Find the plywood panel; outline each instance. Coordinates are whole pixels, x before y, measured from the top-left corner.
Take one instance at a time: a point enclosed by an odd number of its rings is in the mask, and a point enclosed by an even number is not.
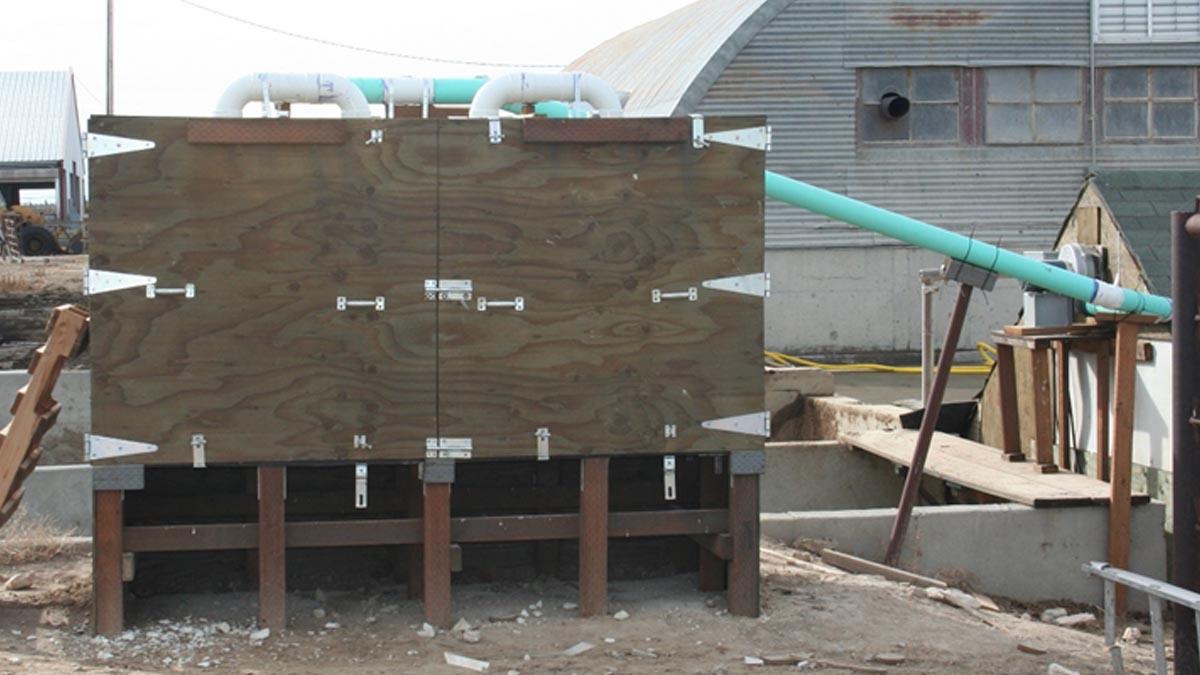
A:
[[[552,455],[712,451],[761,446],[762,438],[702,430],[700,421],[763,410],[762,298],[702,289],[703,279],[763,272],[763,152],[721,144],[697,151],[689,141],[630,143],[524,143],[520,121],[505,122],[503,144],[489,144],[485,121],[444,121],[440,136],[440,277],[473,280],[476,296],[504,300],[523,297],[526,309],[477,310],[477,298],[463,305],[442,303],[439,316],[439,433],[446,437],[472,437],[476,456],[535,455],[537,428],[550,427]],[[698,300],[651,303],[651,290],[680,291],[697,286]],[[711,129],[759,126],[763,119],[705,120]],[[665,438],[666,424],[676,425],[678,437]]]
[[[269,132],[291,120],[229,120],[231,133],[261,126],[260,142],[233,144],[188,143],[186,119],[92,118],[91,131],[156,141],[152,151],[98,158],[91,162],[91,267],[157,276],[162,287],[195,283],[197,298],[163,297],[149,300],[139,288],[92,296],[93,433],[159,444],[158,453],[130,458],[138,463],[191,463],[191,434],[205,434],[207,462],[413,457],[423,455],[424,439],[435,426],[435,305],[424,300],[423,280],[435,276],[436,121],[324,120],[334,133],[315,133],[312,145]],[[386,297],[386,309],[336,310],[335,297]],[[371,449],[353,449],[355,434],[367,434]],[[367,144],[371,129],[384,129],[383,143]]]

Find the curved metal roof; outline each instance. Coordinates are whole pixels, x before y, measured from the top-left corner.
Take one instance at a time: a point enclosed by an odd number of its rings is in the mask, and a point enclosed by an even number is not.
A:
[[[631,93],[625,108],[627,116],[672,116],[693,109],[729,63],[757,32],[793,0],[699,0],[665,16],[627,31],[590,50],[571,63],[566,69],[588,72],[602,77],[616,88]]]

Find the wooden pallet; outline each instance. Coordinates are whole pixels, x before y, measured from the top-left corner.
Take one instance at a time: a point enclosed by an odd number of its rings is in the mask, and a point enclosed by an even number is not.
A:
[[[15,512],[23,493],[23,482],[36,465],[41,453],[39,443],[56,420],[61,406],[51,397],[60,373],[67,361],[77,353],[83,343],[88,330],[89,320],[87,311],[75,305],[63,305],[54,309],[46,330],[47,342],[36,350],[28,368],[30,381],[18,391],[11,409],[13,418],[0,433],[0,508],[0,526],[4,525]]]

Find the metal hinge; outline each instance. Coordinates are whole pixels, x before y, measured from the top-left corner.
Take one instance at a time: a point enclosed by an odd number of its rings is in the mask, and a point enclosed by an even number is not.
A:
[[[664,496],[665,500],[672,501],[676,499],[676,459],[674,455],[665,455],[663,458],[664,482]]]
[[[760,273],[704,280],[701,285],[705,288],[743,294],[766,298],[770,298],[770,273]]]
[[[449,280],[427,279],[424,282],[425,299],[430,300],[467,301],[472,298],[473,290],[472,280]]]
[[[705,133],[704,120],[702,115],[692,114],[692,137],[693,147],[698,148],[708,147],[713,142],[732,145],[765,151],[770,151],[772,129],[769,125],[758,127],[753,127],[716,132]]]
[[[501,121],[499,117],[492,117],[488,119],[488,132],[489,142],[492,144],[498,144],[502,142],[504,137]]]
[[[88,268],[85,278],[84,295],[92,295],[119,290],[149,286],[157,283],[157,277],[93,269]]]
[[[118,438],[89,434],[85,434],[85,460],[93,461],[140,454],[152,453],[158,451],[158,446],[154,444],[132,441]]]
[[[741,415],[702,421],[702,428],[765,437],[770,437],[770,411],[764,411]]]
[[[368,471],[366,463],[355,463],[355,509],[365,509],[367,506],[367,483]]]
[[[536,430],[535,435],[537,442],[537,459],[542,462],[550,459],[550,444],[549,442],[551,435],[550,431],[548,427],[543,427]]]
[[[193,457],[193,468],[206,468],[206,438],[204,434],[193,434],[191,437],[191,445]]]
[[[427,438],[426,451],[426,458],[457,459],[467,459],[471,458],[473,446],[471,438],[434,438]]]
[[[154,141],[93,133],[87,133],[87,156],[90,158],[148,150],[153,149],[156,145]]]

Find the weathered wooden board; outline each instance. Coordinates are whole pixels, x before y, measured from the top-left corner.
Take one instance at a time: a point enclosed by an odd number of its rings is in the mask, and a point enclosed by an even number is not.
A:
[[[503,143],[491,144],[478,121],[443,122],[440,137],[440,277],[473,280],[476,298],[465,305],[442,303],[439,315],[439,435],[472,438],[475,456],[535,456],[538,428],[549,428],[551,455],[715,451],[761,446],[764,438],[702,429],[703,420],[763,411],[762,298],[702,288],[703,280],[763,271],[763,152],[721,144],[697,151],[688,142],[596,143],[524,143],[520,121],[505,122]],[[706,120],[711,129],[761,126],[762,118]],[[650,300],[653,289],[675,292],[697,287],[698,299]],[[478,309],[479,298],[508,301],[521,296],[525,308]],[[666,438],[665,425],[675,425],[677,437]]]
[[[196,298],[147,297],[142,288],[92,295],[93,433],[160,445],[158,453],[130,457],[139,463],[192,463],[191,435],[204,433],[208,463],[410,457],[419,455],[435,422],[435,306],[423,299],[423,280],[436,276],[435,191],[436,121],[325,120],[348,140],[329,144],[339,133],[314,133],[318,143],[188,143],[188,120],[152,118],[92,118],[91,131],[156,141],[154,150],[94,159],[91,163],[90,263],[92,268],[156,276],[164,288],[195,284]],[[358,299],[386,297],[386,309],[336,310],[336,296]],[[231,133],[252,125],[268,131],[291,120],[229,120]],[[371,129],[384,129],[384,144],[366,144]],[[354,450],[355,434],[366,434],[373,448]],[[221,120],[207,120],[209,135]]]

